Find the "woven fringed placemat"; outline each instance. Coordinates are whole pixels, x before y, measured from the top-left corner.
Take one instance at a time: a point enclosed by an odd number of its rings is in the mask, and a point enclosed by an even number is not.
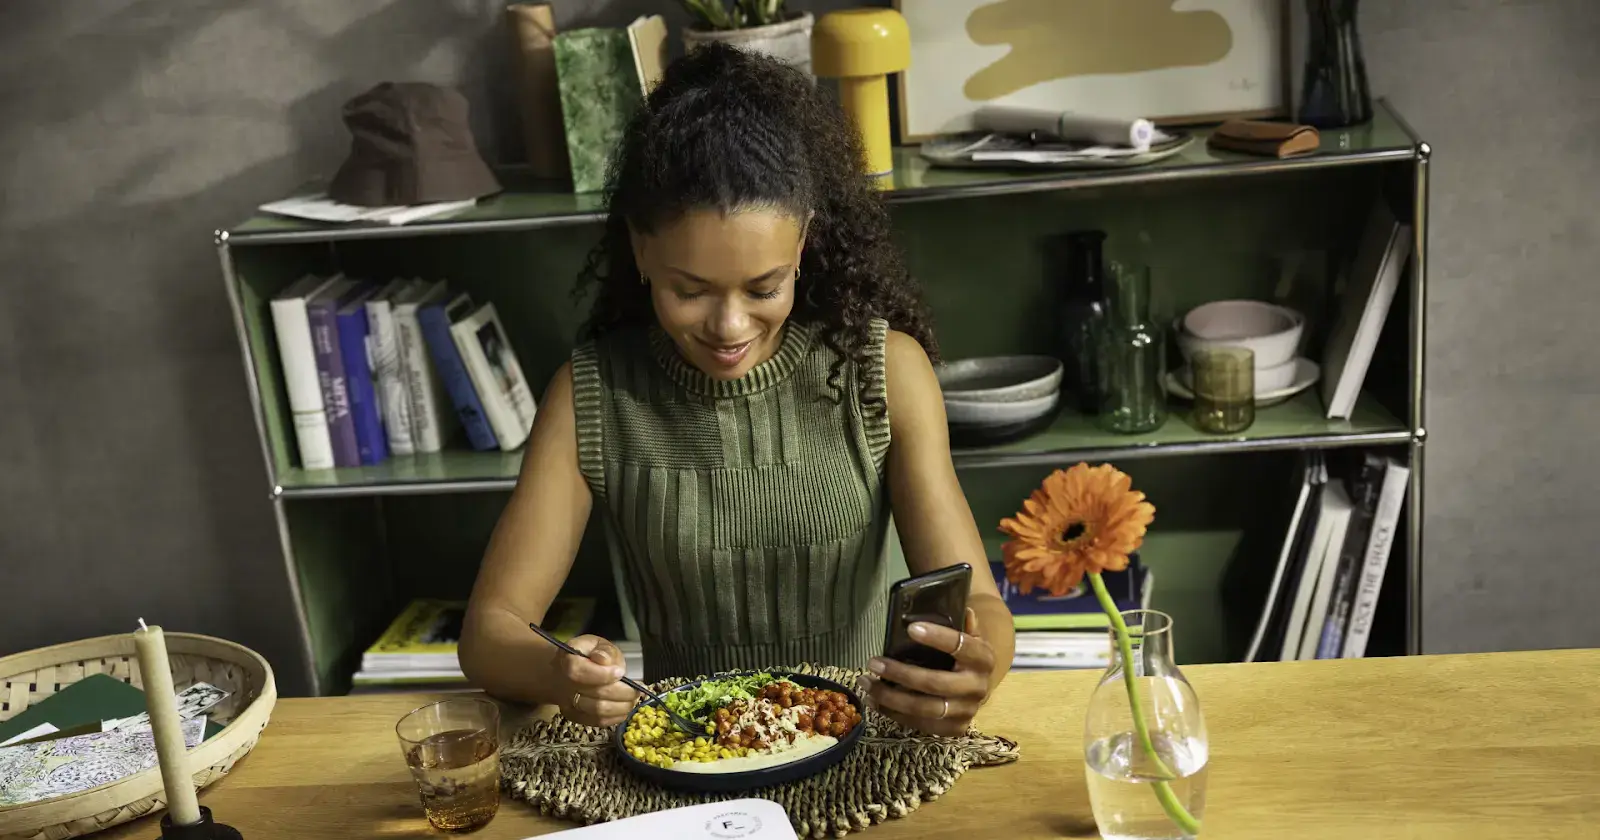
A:
[[[713,801],[751,797],[771,799],[785,808],[799,837],[839,837],[915,810],[922,802],[943,795],[968,768],[1009,763],[1019,758],[1015,741],[970,730],[964,737],[929,736],[906,728],[868,708],[863,738],[842,762],[814,776],[784,785],[729,794],[696,794],[663,789],[631,773],[621,765],[611,740],[613,730],[576,724],[557,715],[552,721],[537,721],[512,737],[502,750],[502,774],[506,790],[548,815],[584,824],[614,820],[677,807]],[[862,671],[804,665],[772,670],[816,675],[852,687]],[[662,692],[693,680],[669,677],[650,686]]]

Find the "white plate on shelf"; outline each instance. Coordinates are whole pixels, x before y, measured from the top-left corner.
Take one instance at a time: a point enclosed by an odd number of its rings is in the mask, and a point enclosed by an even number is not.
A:
[[[1297,358],[1294,380],[1290,385],[1280,389],[1256,394],[1255,400],[1257,407],[1267,407],[1279,404],[1311,387],[1320,379],[1320,367],[1316,362],[1303,358]],[[1193,400],[1193,393],[1184,383],[1189,378],[1185,367],[1175,371],[1169,371],[1166,376],[1166,386],[1169,394],[1187,400]]]

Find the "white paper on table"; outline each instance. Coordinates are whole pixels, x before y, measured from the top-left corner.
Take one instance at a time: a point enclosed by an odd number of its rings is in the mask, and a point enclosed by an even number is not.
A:
[[[568,840],[631,840],[642,837],[667,840],[796,840],[796,835],[783,808],[772,800],[749,798],[682,807],[558,832],[543,836],[564,838]]]
[[[9,746],[18,742],[28,740],[60,731],[57,727],[46,722],[18,734],[0,743],[0,747]]]
[[[180,720],[187,720],[202,714],[230,696],[230,692],[204,682],[197,682],[176,695],[176,707]],[[117,729],[143,725],[148,726],[149,720],[148,711],[126,718],[103,721],[103,729]]]
[[[263,212],[320,222],[341,223],[357,222],[399,225],[462,211],[475,205],[476,199],[415,205],[372,207],[350,205],[334,201],[323,194],[300,196],[260,205],[259,209]]]

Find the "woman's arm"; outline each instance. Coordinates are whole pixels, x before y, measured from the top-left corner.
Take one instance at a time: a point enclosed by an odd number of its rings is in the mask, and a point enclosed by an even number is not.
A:
[[[458,655],[467,678],[494,696],[521,702],[559,704],[567,716],[586,723],[605,725],[619,721],[632,705],[635,694],[618,681],[623,672],[624,657],[612,643],[589,635],[570,640],[573,646],[591,657],[586,660],[561,652],[538,637],[526,625],[541,622],[569,573],[590,514],[592,496],[578,466],[571,369],[569,364],[557,372],[541,401],[526,448],[518,483],[494,531],[473,590],[465,619]]]
[[[910,718],[923,718],[916,726],[933,732],[964,725],[993,688],[1005,677],[1012,659],[1014,644],[1013,620],[994,581],[975,522],[957,478],[951,456],[942,393],[930,361],[920,345],[908,335],[891,331],[886,340],[886,369],[891,435],[887,467],[892,508],[909,570],[916,575],[965,561],[973,567],[965,640],[947,628],[927,627],[922,643],[957,654],[956,673],[935,672],[881,659],[873,661],[886,678],[931,697],[914,697],[878,684],[873,695],[881,704]]]

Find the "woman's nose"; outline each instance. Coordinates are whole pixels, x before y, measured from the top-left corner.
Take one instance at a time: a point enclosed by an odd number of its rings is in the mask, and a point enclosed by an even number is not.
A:
[[[731,341],[742,340],[748,320],[748,315],[740,304],[735,300],[724,298],[715,314],[712,327],[714,335],[720,340]]]

